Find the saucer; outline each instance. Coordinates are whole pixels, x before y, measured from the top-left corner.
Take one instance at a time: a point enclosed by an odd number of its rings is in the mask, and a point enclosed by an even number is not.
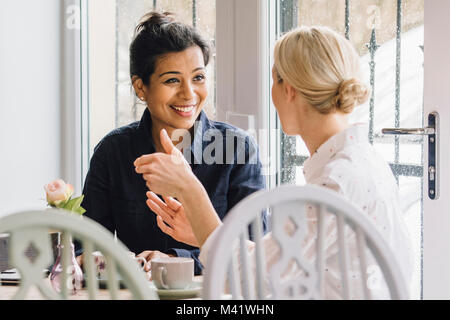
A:
[[[153,283],[151,285],[157,292],[160,298],[170,298],[174,299],[179,298],[191,298],[196,297],[201,293],[202,287],[202,283],[200,282],[193,281],[188,288],[184,289],[159,289],[155,287]]]
[[[17,270],[18,269],[9,269],[11,270],[6,270],[1,272],[0,275],[0,283],[3,285],[16,285],[20,284],[21,277]]]

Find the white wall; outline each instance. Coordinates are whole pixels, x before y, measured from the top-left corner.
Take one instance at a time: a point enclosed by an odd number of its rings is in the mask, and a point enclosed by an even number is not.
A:
[[[60,155],[61,151],[60,124],[61,85],[60,80],[61,32],[61,0],[56,0],[1,0],[0,5],[0,216],[20,210],[31,208],[45,208],[44,184],[53,179],[60,177],[61,171]]]

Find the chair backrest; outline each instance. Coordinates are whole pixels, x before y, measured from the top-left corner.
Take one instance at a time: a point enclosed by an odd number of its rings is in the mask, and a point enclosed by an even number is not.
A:
[[[61,241],[62,279],[61,284],[67,283],[70,272],[70,261],[72,248],[71,241],[76,240],[82,244],[84,251],[83,265],[85,270],[88,299],[94,300],[98,298],[99,286],[93,252],[100,251],[106,259],[107,279],[106,287],[112,300],[119,299],[119,289],[121,284],[129,290],[132,299],[158,299],[158,296],[150,286],[144,272],[140,270],[137,263],[131,258],[125,245],[118,240],[115,240],[112,234],[102,226],[89,218],[80,216],[61,209],[49,209],[40,211],[29,211],[16,213],[5,216],[0,219],[0,233],[9,234],[9,265],[17,269],[21,275],[20,286],[12,299],[25,299],[31,288],[37,288],[44,299],[67,299],[71,296],[66,285],[61,285],[61,293],[53,290],[48,279],[43,278],[43,270],[53,263],[53,251],[50,236],[51,231],[61,232]],[[32,246],[36,253],[34,258],[30,260],[25,253]]]
[[[383,278],[391,299],[409,299],[406,285],[395,256],[374,226],[362,212],[335,192],[318,186],[300,186],[286,185],[270,190],[261,190],[249,196],[236,205],[225,217],[222,228],[214,236],[208,255],[204,272],[203,291],[203,299],[222,299],[230,296],[223,293],[231,293],[231,299],[326,299],[327,262],[326,249],[330,241],[325,237],[331,226],[333,230],[335,251],[333,258],[338,268],[341,297],[345,299],[351,299],[355,273],[350,273],[350,269],[356,265],[359,279],[360,299],[373,299],[370,274],[373,270],[373,260],[376,264],[378,275]],[[270,268],[267,264],[269,254],[264,247],[269,236],[276,245],[278,253],[276,262]],[[306,235],[314,234],[313,259],[308,260],[302,246]],[[272,227],[272,232],[264,236],[261,227],[261,213],[268,209]],[[293,261],[301,272],[290,278],[286,278],[286,271]],[[248,249],[248,225],[253,229],[254,241],[251,255]],[[353,252],[349,252],[349,239],[354,240]],[[357,263],[349,260],[350,253],[358,259]],[[312,223],[310,216],[313,211],[315,218]],[[354,237],[349,237],[350,232]]]

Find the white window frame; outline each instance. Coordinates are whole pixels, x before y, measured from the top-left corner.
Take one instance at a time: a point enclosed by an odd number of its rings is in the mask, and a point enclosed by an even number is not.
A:
[[[85,177],[87,173],[89,161],[89,145],[88,141],[89,137],[88,133],[89,123],[89,93],[88,72],[89,68],[88,64],[83,62],[88,61],[88,45],[87,10],[83,10],[87,7],[88,0],[64,0],[63,5],[63,15],[64,27],[62,33],[63,40],[62,59],[63,98],[61,125],[61,134],[63,138],[61,173],[63,179],[74,186],[75,194],[81,194]]]
[[[217,0],[216,5],[216,66],[217,70],[216,99],[217,120],[237,125],[245,130],[254,130],[260,150],[261,159],[266,173],[275,173],[267,175],[267,185],[271,188],[276,186],[276,161],[270,161],[269,155],[278,154],[270,151],[277,146],[276,135],[270,135],[269,128],[273,128],[269,122],[276,118],[268,112],[275,112],[271,106],[270,89],[272,57],[271,48],[275,38],[275,28],[270,22],[275,13],[275,1],[247,0],[231,0],[223,1]]]

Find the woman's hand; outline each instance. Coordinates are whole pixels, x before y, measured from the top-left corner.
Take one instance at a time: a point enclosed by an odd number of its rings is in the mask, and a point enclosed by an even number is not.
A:
[[[134,163],[136,172],[142,174],[148,188],[156,194],[177,198],[183,205],[185,215],[189,221],[193,232],[198,242],[198,247],[202,247],[208,236],[222,223],[214,208],[208,196],[207,192],[201,183],[193,173],[190,166],[184,158],[182,154],[173,144],[166,131],[163,128],[160,135],[161,143],[166,153],[157,153],[143,156],[137,159]],[[162,225],[160,220],[159,225]]]
[[[161,143],[166,153],[156,153],[142,156],[134,162],[136,172],[142,175],[148,188],[157,194],[179,198],[183,193],[189,190],[189,186],[193,180],[197,180],[190,167],[183,155],[172,143],[164,128],[161,132]]]
[[[164,202],[154,193],[150,191],[146,193],[148,198],[147,203],[148,207],[157,215],[157,225],[162,231],[177,241],[182,242],[195,247],[199,247],[198,242],[192,230],[190,223],[186,216],[183,206],[176,200],[172,198],[163,197]]]
[[[147,263],[144,268],[145,271],[148,272],[151,270],[151,265],[150,261],[153,259],[158,258],[170,257],[174,257],[174,255],[170,254],[166,254],[156,250],[154,251],[144,251],[136,256],[138,257],[142,257],[146,259],[147,261]]]

